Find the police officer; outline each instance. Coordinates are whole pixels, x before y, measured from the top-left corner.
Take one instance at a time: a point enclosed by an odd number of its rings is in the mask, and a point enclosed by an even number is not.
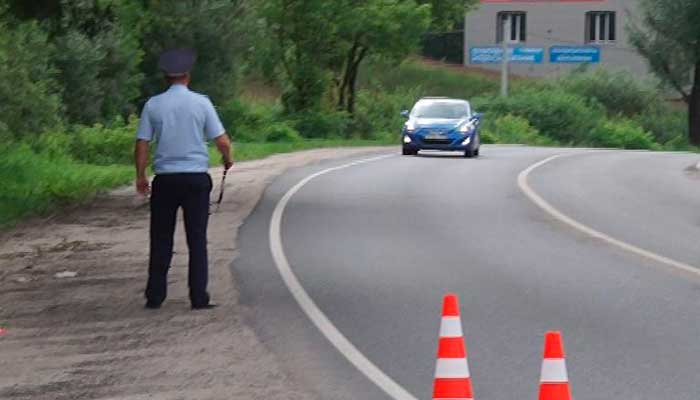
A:
[[[208,274],[207,229],[212,181],[207,171],[209,162],[206,140],[213,140],[223,157],[224,166],[227,171],[233,164],[229,138],[209,98],[189,90],[190,72],[197,56],[191,49],[173,49],[162,54],[158,63],[170,87],[167,91],[148,100],[144,107],[138,128],[135,149],[136,177],[136,190],[144,196],[151,192],[150,251],[148,278],[146,290],[146,308],[155,309],[160,307],[167,295],[167,276],[173,253],[173,239],[178,208],[182,207],[189,253],[189,265],[188,282],[192,309],[209,309],[214,307],[207,291]],[[146,173],[149,155],[149,146],[154,141],[153,169],[155,173],[151,189]]]

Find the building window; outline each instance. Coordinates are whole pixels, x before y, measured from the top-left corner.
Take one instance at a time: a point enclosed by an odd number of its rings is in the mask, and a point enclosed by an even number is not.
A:
[[[505,36],[506,41],[511,43],[526,42],[526,12],[499,12],[497,15],[497,43],[502,43]]]
[[[605,11],[596,11],[586,13],[586,41],[589,43],[601,43],[614,42],[616,39],[616,16],[615,12]]]

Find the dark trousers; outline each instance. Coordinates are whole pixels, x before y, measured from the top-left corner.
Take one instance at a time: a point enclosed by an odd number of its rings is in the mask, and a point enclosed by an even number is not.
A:
[[[157,175],[153,181],[150,205],[151,212],[150,229],[150,251],[148,283],[145,294],[149,305],[160,305],[167,297],[167,275],[172,260],[174,235],[176,223],[177,210],[182,206],[187,242],[189,250],[189,267],[188,280],[191,305],[196,306],[209,304],[209,295],[207,291],[208,273],[207,235],[210,195],[212,184],[210,176],[205,173],[184,173],[178,174]]]

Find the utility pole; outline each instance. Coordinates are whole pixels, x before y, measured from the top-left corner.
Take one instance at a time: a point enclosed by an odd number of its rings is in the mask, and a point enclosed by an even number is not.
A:
[[[510,19],[504,16],[502,23],[502,58],[501,81],[501,97],[508,97],[509,71],[509,60],[508,37],[506,28],[507,28],[509,20]]]

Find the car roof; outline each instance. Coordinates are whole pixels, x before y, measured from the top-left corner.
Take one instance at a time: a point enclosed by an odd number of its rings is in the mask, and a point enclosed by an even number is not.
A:
[[[469,101],[463,99],[459,99],[446,97],[423,97],[418,100],[418,102],[439,102],[460,103],[465,103],[469,104]]]

